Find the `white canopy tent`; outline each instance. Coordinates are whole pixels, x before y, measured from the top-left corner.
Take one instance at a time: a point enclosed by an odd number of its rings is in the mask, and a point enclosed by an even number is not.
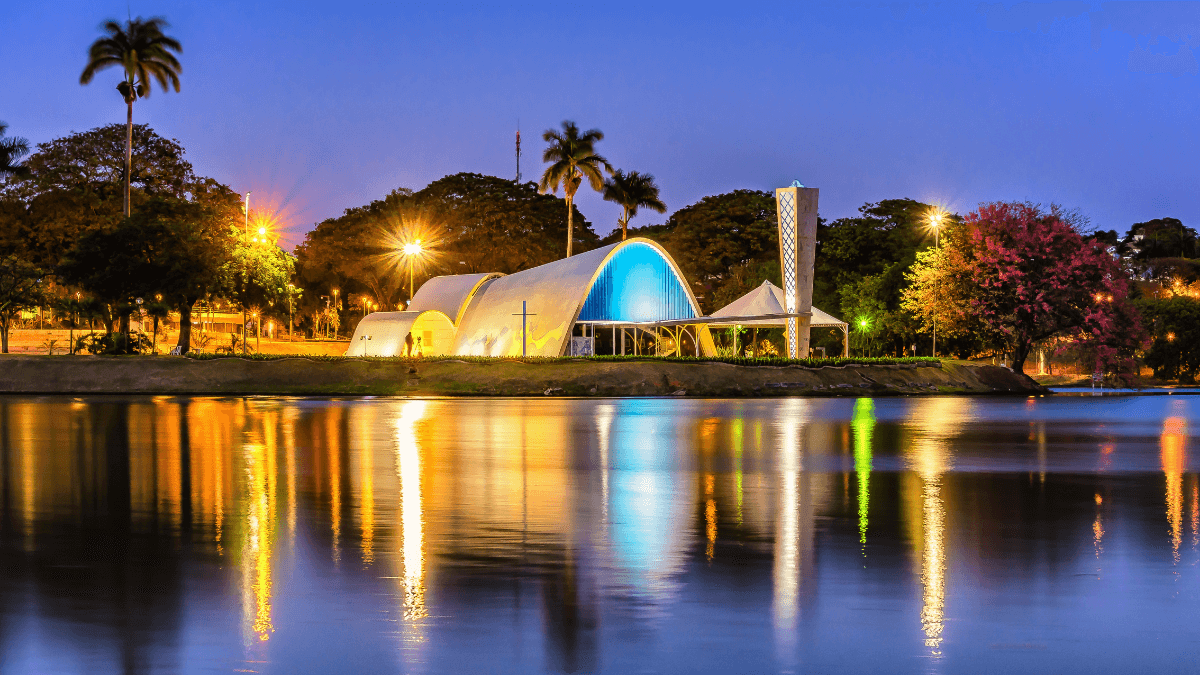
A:
[[[726,306],[710,314],[712,320],[708,325],[712,328],[740,326],[753,328],[762,327],[785,327],[788,315],[783,290],[766,280],[762,285]],[[848,356],[848,324],[815,307],[811,307],[811,327],[816,328],[820,327],[839,328],[843,333],[843,356]]]

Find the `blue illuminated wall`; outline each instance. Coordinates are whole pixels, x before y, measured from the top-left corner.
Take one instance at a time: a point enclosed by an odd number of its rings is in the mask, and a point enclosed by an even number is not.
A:
[[[600,272],[585,301],[578,321],[627,321],[634,322],[655,321],[696,317],[687,292],[670,264],[656,248],[645,243],[635,242],[619,249],[607,262]]]

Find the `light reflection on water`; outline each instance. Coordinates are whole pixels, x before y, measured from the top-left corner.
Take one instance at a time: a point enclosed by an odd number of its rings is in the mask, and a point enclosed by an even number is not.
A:
[[[1191,421],[1187,401],[1147,397],[1090,399],[626,400],[348,400],[137,397],[83,399],[6,397],[0,408],[0,672],[351,672],[764,672],[788,670],[994,672],[1033,667],[1082,672],[1155,669],[1187,657],[1195,643],[1189,627],[1200,596],[1200,484],[1189,448]]]

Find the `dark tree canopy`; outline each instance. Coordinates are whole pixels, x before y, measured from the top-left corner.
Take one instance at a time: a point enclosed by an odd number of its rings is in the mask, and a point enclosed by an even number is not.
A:
[[[23,179],[14,181],[5,189],[5,193],[27,200],[52,191],[84,190],[93,192],[102,198],[121,197],[125,154],[125,125],[111,124],[39,144],[36,150],[24,163],[30,174]],[[150,196],[186,196],[196,179],[192,166],[184,157],[185,151],[176,140],[161,137],[147,125],[136,123],[133,127],[133,151],[131,177],[132,189]]]
[[[115,227],[123,217],[124,128],[120,125],[109,125],[40,144],[25,163],[26,174],[10,181],[0,191],[0,250],[17,253],[38,264],[48,267],[57,265],[62,254],[87,231]],[[133,182],[132,200],[135,208],[152,198],[190,199],[210,188],[211,179],[197,179],[178,142],[159,136],[146,125],[136,125],[134,129]]]
[[[1200,300],[1189,297],[1174,297],[1165,299],[1143,299],[1136,302],[1152,341],[1146,355],[1145,363],[1153,369],[1156,377],[1190,383],[1195,381],[1200,371]]]
[[[819,224],[814,285],[814,305],[833,313],[856,327],[856,336],[862,343],[894,353],[900,352],[915,342],[919,328],[907,313],[900,311],[901,294],[906,284],[904,273],[915,261],[917,251],[935,244],[928,220],[935,207],[910,199],[894,199],[865,204],[859,209],[860,215]],[[941,227],[952,227],[958,220],[952,214]]]
[[[567,235],[567,217],[563,198],[537,192],[536,185],[465,172],[440,178],[416,193],[402,188],[366,206],[346,210],[342,216],[319,223],[296,249],[298,270],[309,306],[337,287],[352,307],[356,303],[350,297],[366,295],[381,308],[392,309],[408,300],[408,270],[405,259],[397,255],[397,248],[410,239],[420,239],[429,252],[414,269],[416,286],[433,275],[481,272],[511,273],[560,259],[561,240]],[[598,238],[577,210],[575,212],[577,250],[588,250],[597,246]]]
[[[779,283],[778,238],[774,196],[770,193],[750,190],[737,190],[726,194],[707,197],[672,214],[665,224],[628,228],[628,236],[649,238],[661,244],[673,257],[693,289],[703,310],[708,313],[733,300],[768,277]],[[619,229],[603,239],[603,245],[622,240]]]
[[[521,183],[501,178],[470,173],[462,173],[443,177],[412,195],[410,211],[423,216],[444,229],[445,270],[450,273],[473,272],[494,272],[511,273],[560,259],[561,242],[567,235],[567,215],[564,200],[553,195],[539,193],[534,182]],[[577,208],[573,208],[575,225],[575,252],[590,250],[597,246],[599,239]]]

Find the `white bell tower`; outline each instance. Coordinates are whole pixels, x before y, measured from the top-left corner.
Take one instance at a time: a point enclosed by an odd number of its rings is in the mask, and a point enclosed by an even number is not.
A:
[[[818,189],[805,187],[796,181],[789,187],[775,189],[777,207],[781,262],[786,311],[800,316],[787,318],[786,339],[788,358],[809,358],[812,296],[815,260],[816,233],[818,213]]]

